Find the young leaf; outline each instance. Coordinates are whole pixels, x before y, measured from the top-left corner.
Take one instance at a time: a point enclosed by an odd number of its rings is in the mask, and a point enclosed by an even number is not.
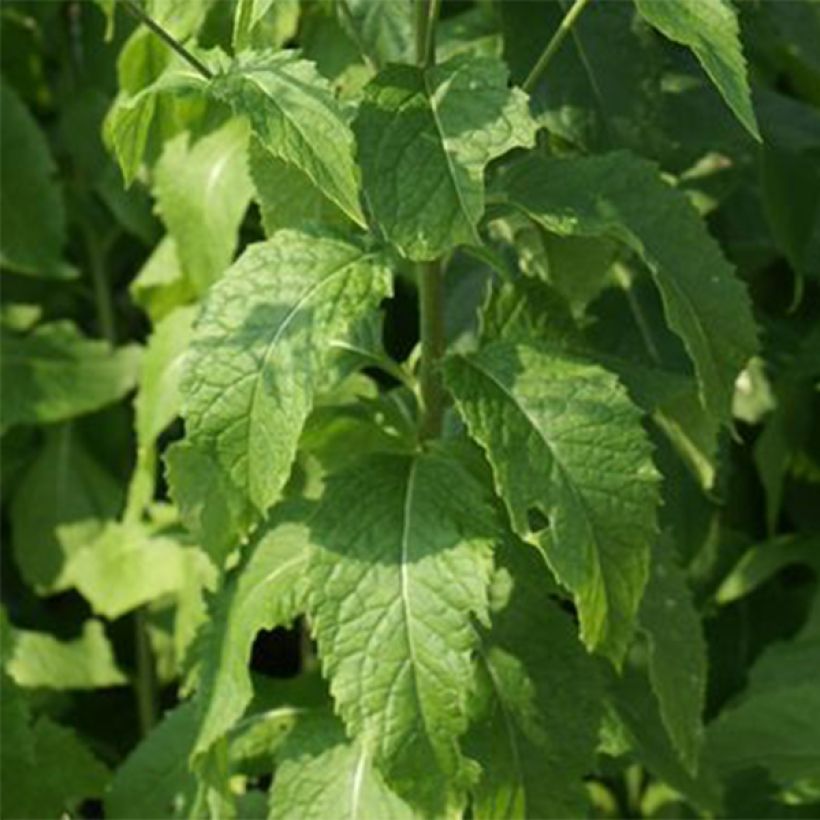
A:
[[[473,791],[473,812],[477,820],[499,820],[518,817],[559,818],[585,816],[588,805],[582,777],[592,770],[601,716],[602,684],[596,662],[583,650],[570,617],[548,596],[548,572],[535,550],[514,543],[503,546],[499,579],[506,576],[513,585],[509,598],[493,617],[493,627],[483,634],[478,655],[479,677],[478,709],[464,745],[482,766],[482,777]]]
[[[11,647],[11,655],[6,664],[6,671],[19,686],[58,689],[89,689],[127,684],[127,679],[116,665],[111,646],[106,637],[101,622],[92,619],[84,623],[81,637],[67,641],[61,641],[47,633],[11,628],[8,635],[4,635],[4,642],[8,641]]]
[[[0,430],[16,424],[57,422],[96,410],[119,399],[132,389],[136,383],[141,349],[136,344],[113,349],[106,342],[85,338],[74,325],[66,320],[38,326],[27,335],[3,331],[0,357],[4,395],[0,411]]]
[[[614,376],[595,364],[563,356],[532,345],[499,341],[474,354],[453,356],[445,363],[445,378],[471,434],[487,451],[499,493],[507,506],[516,534],[539,546],[559,581],[573,593],[579,609],[582,639],[590,649],[598,649],[619,665],[632,636],[634,621],[647,578],[651,543],[656,538],[656,509],[658,502],[658,477],[652,463],[650,444],[641,426],[639,414]],[[547,529],[533,531],[537,516],[547,517]]]
[[[269,820],[325,820],[331,816],[336,820],[357,820],[370,817],[382,820],[411,820],[417,816],[406,803],[389,789],[373,762],[372,754],[364,741],[349,742],[338,720],[325,712],[308,719],[288,737],[283,748],[278,754],[275,780],[270,795]]]
[[[536,127],[528,112],[526,94],[508,87],[507,71],[500,61],[490,58],[462,56],[430,69],[395,64],[381,71],[368,86],[355,125],[366,198],[377,224],[406,257],[416,260],[434,259],[461,243],[479,244],[476,226],[484,211],[484,170],[489,162],[517,146],[533,146]]]
[[[17,93],[3,80],[0,84],[0,150],[3,181],[0,207],[0,265],[18,273],[61,279],[77,277],[76,271],[62,261],[62,252],[65,241],[65,216],[61,188],[54,178],[56,167],[43,134]]]
[[[353,137],[341,107],[334,98],[327,82],[310,62],[299,59],[294,52],[284,51],[278,53],[244,52],[223,72],[217,75],[212,82],[209,91],[215,98],[229,104],[237,114],[246,116],[257,139],[273,156],[301,170],[325,196],[335,203],[356,223],[365,225],[359,202],[357,173],[353,160]]]
[[[592,158],[525,161],[511,174],[506,187],[511,200],[547,229],[562,235],[602,235],[623,242],[639,255],[650,269],[661,294],[669,327],[682,339],[695,367],[705,408],[728,424],[735,379],[757,347],[756,331],[746,290],[738,281],[716,242],[711,238],[686,197],[663,183],[654,165],[622,151]]]
[[[197,294],[202,294],[224,271],[233,259],[239,227],[249,203],[252,190],[247,167],[248,128],[246,122],[234,119],[193,143],[189,132],[184,132],[168,142],[155,170],[154,191],[159,212],[175,242],[182,268]]]
[[[741,43],[737,15],[729,0],[636,0],[637,8],[645,20],[670,39],[691,49],[730,107],[749,132],[760,141],[760,136],[754,112]]]
[[[306,522],[309,508],[301,503],[283,503],[275,509],[269,521],[260,528],[243,564],[211,602],[209,619],[196,640],[196,656],[198,660],[198,689],[196,697],[198,726],[191,756],[197,757],[209,751],[215,742],[225,735],[243,713],[253,694],[249,668],[250,651],[255,636],[261,630],[286,625],[304,609],[305,573],[310,552],[309,532]]]
[[[105,799],[106,816],[119,820],[140,820],[144,818],[187,818],[196,793],[196,780],[187,763],[197,730],[197,716],[195,706],[188,701],[167,714],[129,755],[115,773]]]
[[[325,378],[333,340],[346,338],[358,320],[390,292],[390,277],[381,254],[330,234],[283,230],[266,242],[251,246],[209,292],[196,328],[182,379],[183,413],[186,423],[186,440],[170,449],[168,456],[172,492],[189,527],[198,534],[205,549],[221,558],[275,502],[290,473],[300,431],[312,406],[315,390]]]
[[[350,732],[372,753],[393,785],[428,814],[443,815],[447,806],[460,805],[472,769],[459,751],[458,738],[467,728],[468,694],[474,680],[470,655],[476,643],[470,615],[487,620],[487,585],[492,566],[490,548],[497,531],[492,502],[485,489],[452,452],[444,449],[414,456],[371,454],[329,478],[320,507],[310,525],[315,549],[308,573],[311,625],[338,710]]]
[[[649,645],[649,677],[658,700],[662,719],[670,738],[677,748],[684,764],[691,774],[696,774],[703,733],[702,715],[705,703],[707,668],[706,647],[698,614],[693,605],[684,574],[675,562],[673,543],[668,537],[655,545],[649,580],[639,614],[640,626],[647,636]]]
[[[18,484],[11,503],[10,511],[14,557],[25,580],[39,592],[55,591],[66,587],[65,568],[72,556],[99,535],[106,520],[112,519],[119,513],[123,498],[122,488],[87,452],[74,428],[67,424],[47,429],[45,443]]]

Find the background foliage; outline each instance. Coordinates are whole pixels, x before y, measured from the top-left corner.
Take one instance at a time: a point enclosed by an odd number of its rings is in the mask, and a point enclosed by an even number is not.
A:
[[[820,415],[820,3],[770,0],[592,0],[540,75],[531,71],[571,5],[563,0],[447,0],[436,30],[436,66],[417,67],[413,6],[400,0],[145,0],[144,10],[214,75],[207,79],[114,0],[33,2],[2,3],[2,239],[2,814],[6,817],[377,817],[816,817],[820,811]],[[433,373],[419,357],[419,285],[442,261],[447,361]],[[417,418],[444,427],[442,439],[418,448]],[[452,395],[442,421],[418,400]],[[420,612],[393,606],[411,588]]]

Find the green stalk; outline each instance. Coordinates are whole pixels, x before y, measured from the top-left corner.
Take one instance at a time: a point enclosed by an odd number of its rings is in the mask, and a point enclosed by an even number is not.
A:
[[[522,89],[527,92],[531,92],[545,71],[553,57],[560,47],[563,41],[590,0],[576,0],[564,17],[536,63],[522,85]]]
[[[84,237],[98,320],[101,333],[112,346],[116,344],[116,333],[113,303],[106,273],[105,260],[106,253],[93,228],[86,224],[82,224],[82,230]]]
[[[154,669],[154,659],[147,627],[144,608],[138,608],[135,613],[136,674],[134,688],[137,701],[140,728],[142,736],[146,736],[157,722],[157,686]]]
[[[159,37],[173,50],[185,60],[199,73],[207,80],[212,79],[213,75],[212,71],[190,52],[168,32],[142,10],[139,4],[133,0],[122,0],[127,10],[138,19]]]
[[[436,437],[441,434],[444,409],[446,397],[440,371],[440,362],[445,349],[444,312],[444,292],[441,262],[435,261],[419,264],[418,269],[419,281],[421,354],[419,379],[422,409],[422,415],[420,425],[420,434],[423,439]]]

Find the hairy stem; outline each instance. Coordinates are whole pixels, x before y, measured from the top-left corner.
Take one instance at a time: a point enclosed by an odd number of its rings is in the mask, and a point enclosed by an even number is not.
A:
[[[421,342],[420,385],[422,412],[420,427],[421,438],[437,437],[441,433],[445,399],[445,394],[439,366],[445,347],[444,316],[444,289],[441,263],[435,262],[422,263],[418,266],[420,307],[420,332]]]
[[[522,85],[523,90],[531,92],[545,71],[553,57],[570,31],[583,10],[590,0],[576,0],[567,12],[553,35]]]
[[[123,4],[129,11],[167,44],[171,48],[185,60],[207,80],[212,79],[213,75],[212,71],[190,52],[176,39],[143,11],[139,4],[133,0],[123,0]]]

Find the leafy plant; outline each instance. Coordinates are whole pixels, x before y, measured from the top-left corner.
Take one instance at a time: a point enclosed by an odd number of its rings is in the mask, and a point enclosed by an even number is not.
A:
[[[820,807],[818,420],[820,252],[820,4],[716,0],[452,0],[145,0],[9,3],[3,4],[2,157],[4,563],[2,809],[4,816],[371,818],[705,816],[812,817]]]

